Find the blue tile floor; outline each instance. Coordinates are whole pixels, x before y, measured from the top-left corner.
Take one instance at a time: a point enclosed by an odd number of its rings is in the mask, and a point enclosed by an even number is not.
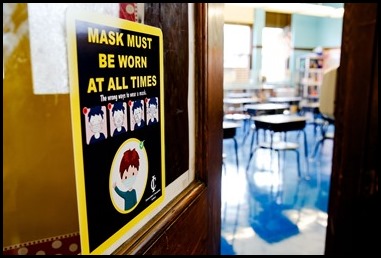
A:
[[[259,149],[255,154],[248,165],[251,136],[254,131],[249,129],[250,133],[244,142],[245,128],[242,121],[242,127],[237,129],[236,136],[238,143],[238,149],[239,167],[236,166],[234,143],[231,139],[225,139],[223,143],[222,190],[221,217],[222,221],[221,234],[221,255],[228,255],[320,255],[324,254],[327,219],[327,210],[330,181],[333,140],[325,140],[316,153],[315,157],[311,157],[316,142],[320,137],[319,130],[315,131],[313,124],[307,124],[306,130],[309,158],[305,158],[304,148],[300,148],[300,161],[302,175],[306,175],[308,165],[309,178],[298,178],[296,157],[295,153],[290,151],[282,152],[280,156],[280,172],[278,165],[278,156],[275,151],[271,157],[269,150]],[[297,132],[288,132],[286,140],[298,142],[303,146],[303,140]]]

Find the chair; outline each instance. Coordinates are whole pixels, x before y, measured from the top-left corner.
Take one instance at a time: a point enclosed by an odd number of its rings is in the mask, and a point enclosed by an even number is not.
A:
[[[280,174],[281,168],[281,163],[280,165],[281,160],[280,153],[282,151],[291,151],[295,152],[296,156],[297,164],[298,177],[300,178],[302,177],[301,173],[300,162],[299,148],[299,144],[294,142],[280,141],[275,142],[272,140],[273,136],[271,136],[271,138],[270,142],[263,142],[259,143],[257,147],[254,150],[252,155],[250,156],[252,157],[258,149],[268,149],[274,151],[278,153],[278,170]],[[271,157],[270,165],[272,162],[272,153],[270,153]],[[249,165],[249,164],[248,164],[247,169],[248,171]]]
[[[328,130],[330,125],[334,126],[334,122],[335,120],[334,115],[334,111],[335,93],[337,81],[337,75],[339,67],[336,67],[329,69],[324,72],[323,77],[322,84],[320,89],[319,104],[319,111],[323,122],[320,127],[321,127],[321,132],[322,136],[316,143],[314,149],[312,153],[312,159],[317,153],[318,149],[323,143],[327,139],[334,140],[334,132]]]
[[[304,136],[304,143],[305,151],[304,149],[305,156],[307,161],[308,155],[306,133],[304,130],[306,123],[307,118],[301,116],[278,114],[273,115],[265,115],[253,117],[255,125],[255,129],[253,133],[257,135],[257,143],[254,149],[250,150],[249,160],[246,168],[246,172],[248,172],[250,166],[250,162],[253,157],[258,149],[270,149],[270,159],[272,159],[272,152],[275,151],[278,153],[278,171],[281,172],[280,159],[280,151],[295,151],[297,160],[298,177],[302,178],[300,166],[299,151],[299,144],[296,142],[292,142],[286,139],[287,132],[295,131],[302,132]],[[269,131],[270,135],[270,141],[265,141],[259,142],[258,137],[258,131],[260,130]],[[279,140],[274,141],[274,133],[281,133]],[[305,179],[309,179],[308,162],[306,164],[306,174]],[[270,164],[273,162],[270,160]]]
[[[236,159],[237,172],[239,172],[239,167],[238,148],[238,144],[236,138],[236,129],[242,126],[239,123],[227,121],[223,121],[223,139],[229,139],[233,140],[234,144],[235,153]],[[223,153],[223,160],[223,162],[227,155]],[[226,174],[226,169],[224,161],[223,164]]]
[[[243,123],[243,131],[244,135],[242,144],[244,144],[245,140],[249,134],[250,132],[250,115],[245,112],[246,113],[237,113],[225,114],[223,120],[226,121],[230,121],[239,123]]]

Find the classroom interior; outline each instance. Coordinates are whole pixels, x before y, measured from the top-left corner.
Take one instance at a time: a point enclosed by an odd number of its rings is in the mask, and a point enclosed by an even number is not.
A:
[[[320,255],[324,253],[327,218],[328,196],[330,183],[334,128],[333,107],[333,93],[331,89],[335,87],[336,71],[340,64],[340,51],[342,32],[343,3],[307,4],[324,10],[326,14],[307,12],[290,12],[281,4],[243,5],[245,4],[225,4],[224,51],[224,127],[222,181],[222,207],[221,254],[245,254],[260,255],[299,254]],[[269,123],[264,125],[259,116],[273,116],[277,123],[281,123],[277,116],[298,116],[307,118],[301,127],[282,130]],[[278,147],[276,142],[286,142],[296,144]],[[270,141],[273,146],[264,145]]]

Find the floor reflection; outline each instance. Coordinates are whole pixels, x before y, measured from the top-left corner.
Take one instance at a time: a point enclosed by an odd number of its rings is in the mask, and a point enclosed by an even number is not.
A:
[[[259,150],[250,162],[246,172],[249,157],[250,141],[243,141],[245,133],[243,127],[238,129],[236,137],[239,144],[239,168],[237,172],[233,141],[224,141],[223,145],[224,159],[224,165],[222,171],[222,210],[221,255],[235,254],[239,255],[244,254],[259,255],[264,254],[268,255],[285,254],[304,254],[319,255],[324,254],[325,236],[327,221],[327,215],[328,197],[330,182],[333,141],[325,141],[314,159],[304,160],[303,150],[301,155],[301,162],[308,162],[309,179],[299,178],[297,172],[297,165],[294,153],[286,152],[279,156],[282,166],[278,170],[276,153],[272,159],[268,150]],[[315,144],[320,134],[314,135],[313,125],[306,126],[308,149],[313,150]],[[287,135],[288,139],[298,139],[297,132],[289,132]]]

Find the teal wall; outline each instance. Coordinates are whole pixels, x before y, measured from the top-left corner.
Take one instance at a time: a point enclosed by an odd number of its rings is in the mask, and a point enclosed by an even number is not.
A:
[[[314,48],[317,46],[320,39],[319,31],[320,29],[320,17],[309,16],[296,14],[293,14],[291,20],[291,26],[292,40],[294,48]]]
[[[320,20],[319,29],[318,33],[322,36],[320,37],[318,42],[323,46],[328,47],[337,47],[341,46],[341,42],[342,30],[343,23],[342,19],[326,18]]]
[[[323,48],[341,48],[342,26],[342,19],[338,18],[330,18],[293,14],[291,20],[291,24],[292,42],[294,50],[291,54],[290,61],[290,81],[284,83],[289,83],[291,86],[294,85],[296,78],[295,72],[298,58],[302,55],[309,53],[313,49],[319,46]],[[265,11],[262,9],[254,9],[254,16],[253,41],[253,64],[252,77],[254,82],[259,83],[261,66],[261,42],[262,38],[261,35],[262,29],[265,25]],[[335,7],[343,7],[344,3],[327,3],[324,5],[329,5]]]
[[[262,34],[262,30],[265,26],[265,11],[262,9],[256,9],[254,12],[254,18],[253,39],[253,60],[252,64],[253,64],[251,77],[252,77],[254,82],[256,83],[260,81],[260,73],[259,75],[261,68],[261,58]]]

